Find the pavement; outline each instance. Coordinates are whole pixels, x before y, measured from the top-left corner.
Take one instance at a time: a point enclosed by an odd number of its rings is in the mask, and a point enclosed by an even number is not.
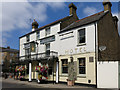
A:
[[[31,86],[37,88],[60,88],[58,89],[63,88],[77,88],[75,89],[80,88],[87,88],[91,89],[89,88],[96,90],[96,88],[92,87],[82,86],[80,85],[68,86],[66,82],[66,84],[60,84],[62,83],[58,84],[49,83],[45,84],[39,84],[36,82],[30,82],[26,81],[14,80],[13,78],[9,78],[5,79],[4,78],[0,78],[0,82],[1,81],[5,83],[16,84],[14,83],[18,84]]]

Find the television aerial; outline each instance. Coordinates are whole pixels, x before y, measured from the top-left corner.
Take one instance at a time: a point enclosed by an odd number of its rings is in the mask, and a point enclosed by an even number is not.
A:
[[[101,46],[100,45],[99,50],[102,51],[106,50],[106,46]]]

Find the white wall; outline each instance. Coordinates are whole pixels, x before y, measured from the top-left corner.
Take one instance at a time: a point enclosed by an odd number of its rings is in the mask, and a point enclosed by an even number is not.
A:
[[[25,55],[24,44],[25,42],[26,44],[26,37],[22,37],[21,39],[20,37],[20,54],[18,55],[23,56]]]
[[[108,62],[109,61],[104,62],[106,61],[102,62],[102,60],[100,63],[100,60],[97,64],[97,85],[98,83],[97,88],[118,88],[119,84],[118,86],[118,79],[119,81],[118,74],[119,74],[118,67],[118,61],[114,61],[116,62],[112,61]]]
[[[74,29],[70,31],[69,32],[71,33],[67,34],[65,33],[69,33],[67,32],[66,32],[59,34],[59,41],[60,39],[59,43],[60,41],[59,48],[59,53],[60,55],[71,54],[83,53],[90,52],[95,52],[95,28],[94,24],[90,24],[88,25]],[[86,34],[86,41],[85,45],[79,45],[78,42],[78,30],[82,29],[85,28]],[[63,39],[66,38],[68,39]],[[81,47],[81,51],[80,49]],[[71,38],[68,38],[69,37]],[[62,39],[64,40],[61,40]]]
[[[56,40],[50,43],[52,44],[50,46],[52,47],[50,47],[52,51],[56,51],[57,52],[59,47],[57,47],[59,42],[58,41],[57,32],[61,31],[60,30],[60,23],[50,26],[50,33],[51,31],[50,35],[47,36],[55,35],[55,38]],[[40,40],[36,40],[36,32],[32,33],[30,35],[30,42],[35,41],[37,41],[39,43],[38,46],[38,53],[42,53],[45,52],[45,45],[44,44],[40,44]],[[26,36],[25,36],[21,38],[20,39],[20,56],[24,56],[25,54],[25,50],[23,49],[24,47],[24,43],[26,43]],[[45,29],[41,29],[43,30],[40,30],[40,39],[47,37],[45,35]],[[32,53],[30,54],[34,54],[36,53]],[[36,46],[37,48],[37,45]],[[37,51],[36,52],[37,54]]]
[[[80,27],[76,29],[70,30],[70,31],[59,34],[58,33],[60,30],[60,23],[53,25],[50,27],[51,31],[51,34],[48,36],[55,35],[55,41],[51,42],[50,43],[50,49],[51,51],[55,51],[58,52],[59,55],[63,55],[76,54],[80,53],[95,52],[95,28],[94,24],[91,24]],[[85,45],[81,45],[83,46],[79,45],[78,47],[78,30],[82,29],[85,28],[86,34],[86,41]],[[25,55],[25,51],[23,49],[24,43],[26,43],[26,36],[25,36],[21,38],[20,39],[20,56],[24,56]],[[40,40],[37,40],[38,44],[39,42],[38,49],[38,53],[42,53],[45,52],[45,46],[44,44],[40,44]],[[35,32],[31,34],[30,35],[30,42],[32,41],[36,41],[36,32]],[[45,35],[45,29],[41,29],[43,30],[40,30],[40,39],[47,37]],[[69,32],[70,32],[69,34],[65,34]],[[34,54],[33,52],[32,54]],[[69,37],[71,38],[68,38]],[[65,38],[67,39],[64,39]]]

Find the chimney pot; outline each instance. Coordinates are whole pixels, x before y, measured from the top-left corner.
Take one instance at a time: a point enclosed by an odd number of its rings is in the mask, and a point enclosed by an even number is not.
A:
[[[70,4],[69,5],[69,14],[72,15],[76,15],[76,13],[77,7],[72,3]]]
[[[10,49],[10,46],[7,46],[7,49]]]
[[[32,31],[33,31],[38,28],[39,24],[38,25],[37,21],[35,21],[35,18],[32,24]]]
[[[111,13],[111,9],[112,5],[110,1],[108,0],[103,0],[104,11],[105,11],[109,10]]]

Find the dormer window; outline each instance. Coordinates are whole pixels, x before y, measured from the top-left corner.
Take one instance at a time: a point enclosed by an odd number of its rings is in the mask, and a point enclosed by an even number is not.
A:
[[[26,41],[29,42],[30,40],[30,38],[28,34],[26,37]]]
[[[37,40],[40,39],[40,32],[37,32],[36,35]]]
[[[46,28],[46,34],[45,32],[46,36],[50,34],[50,27]]]

